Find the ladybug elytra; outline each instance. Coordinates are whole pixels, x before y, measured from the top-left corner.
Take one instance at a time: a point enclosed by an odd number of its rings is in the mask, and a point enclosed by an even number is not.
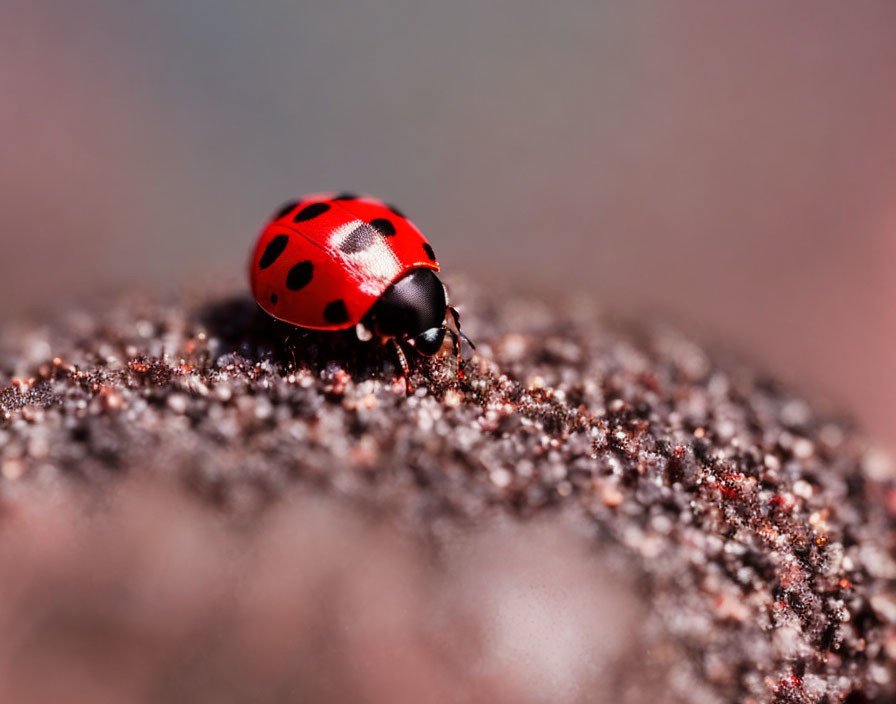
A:
[[[358,338],[365,341],[376,337],[391,346],[405,375],[409,368],[401,345],[407,345],[426,357],[436,355],[442,347],[447,334],[452,338],[460,376],[460,338],[469,339],[461,333],[459,315],[449,303],[446,289],[435,272],[440,268],[433,249],[419,230],[400,210],[372,197],[345,193],[314,193],[285,204],[259,234],[250,262],[250,284],[255,301],[271,316],[298,327],[322,330],[342,330],[354,327]]]

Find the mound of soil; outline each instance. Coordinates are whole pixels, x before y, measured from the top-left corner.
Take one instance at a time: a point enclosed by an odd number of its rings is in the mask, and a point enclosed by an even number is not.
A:
[[[77,701],[483,701],[892,702],[896,696],[896,480],[887,462],[847,421],[821,411],[748,366],[717,357],[664,324],[618,324],[584,301],[497,300],[461,281],[454,287],[466,330],[477,343],[458,373],[451,354],[430,360],[411,357],[410,391],[384,348],[342,334],[301,332],[271,321],[246,297],[154,302],[127,300],[101,310],[65,314],[51,324],[8,326],[0,335],[0,540],[4,577],[0,595],[0,693],[5,701],[48,701],[62,694]]]

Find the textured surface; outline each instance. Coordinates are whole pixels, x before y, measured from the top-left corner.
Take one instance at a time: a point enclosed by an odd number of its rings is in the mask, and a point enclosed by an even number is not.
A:
[[[68,314],[47,328],[6,329],[3,334],[0,445],[0,548],[19,576],[3,595],[0,617],[20,639],[0,638],[0,681],[17,697],[47,698],[20,673],[58,668],[76,682],[124,642],[167,653],[167,659],[137,656],[110,676],[88,678],[96,698],[192,702],[265,687],[263,701],[287,701],[299,691],[310,699],[387,701],[426,693],[427,701],[646,701],[655,697],[694,702],[886,702],[896,695],[896,563],[893,558],[896,491],[890,466],[845,422],[816,413],[806,402],[738,363],[718,364],[697,344],[665,326],[624,327],[609,321],[587,303],[570,302],[559,312],[534,301],[492,301],[457,283],[452,298],[463,303],[464,327],[480,346],[458,384],[451,359],[417,363],[407,398],[386,354],[340,333],[298,334],[267,319],[245,298],[163,304],[126,302],[98,314]],[[526,609],[489,630],[481,625],[497,614],[515,614],[517,577],[535,564],[560,581],[537,592],[546,628]],[[192,558],[157,563],[151,608],[134,596],[143,573],[120,554],[167,552],[187,540]],[[314,575],[323,573],[323,593],[347,591],[332,620],[296,615]],[[57,515],[71,517],[76,546],[44,537],[66,525]],[[393,525],[396,537],[380,541],[368,520]],[[390,634],[407,649],[376,661]],[[308,535],[326,536],[338,550],[308,549]],[[411,644],[435,612],[442,626]],[[288,642],[269,636],[285,623],[296,625]],[[248,540],[261,560],[232,557]],[[102,580],[118,586],[111,617]],[[97,500],[104,507],[85,529],[73,515],[96,514]],[[50,573],[64,590],[39,589]],[[331,503],[338,518],[312,518]],[[264,595],[258,585],[293,584]],[[512,644],[500,659],[498,632]],[[541,685],[519,689],[533,671]],[[288,513],[297,491],[305,508]],[[77,594],[78,618],[64,605]],[[217,607],[243,616],[222,620]],[[466,539],[486,548],[458,550]],[[402,593],[400,606],[379,597]],[[213,559],[236,568],[214,572]],[[555,631],[576,635],[559,644]],[[532,537],[533,525],[553,537]]]

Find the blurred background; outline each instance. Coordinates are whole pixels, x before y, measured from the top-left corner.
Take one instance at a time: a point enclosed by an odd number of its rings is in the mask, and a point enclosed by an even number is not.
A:
[[[0,316],[47,316],[54,309],[131,287],[164,293],[207,282],[243,287],[246,253],[261,223],[280,202],[303,192],[330,189],[368,191],[400,205],[431,238],[447,272],[546,294],[578,290],[594,293],[611,310],[669,314],[752,356],[780,377],[842,401],[885,443],[896,448],[896,364],[896,2],[843,3],[838,0],[746,3],[564,0],[542,3],[515,0],[258,2],[158,0],[154,2],[3,0],[0,17]]]

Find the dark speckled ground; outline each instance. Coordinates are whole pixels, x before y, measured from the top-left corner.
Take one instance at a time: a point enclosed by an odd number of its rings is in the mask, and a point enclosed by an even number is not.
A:
[[[159,491],[117,487],[177,486],[165,505],[193,496],[183,530],[202,535],[209,525],[258,526],[299,491],[308,502],[387,522],[416,546],[400,566],[383,557],[387,574],[415,574],[423,562],[437,593],[450,574],[481,574],[485,567],[451,561],[457,538],[513,516],[497,551],[504,556],[530,538],[528,525],[568,525],[585,552],[533,547],[532,555],[559,575],[582,559],[610,579],[590,591],[632,615],[612,641],[619,646],[593,656],[614,663],[612,671],[566,667],[606,635],[596,625],[565,651],[546,635],[507,666],[482,675],[496,641],[469,635],[452,614],[432,657],[422,665],[409,653],[371,672],[331,657],[318,656],[333,683],[351,670],[354,689],[327,688],[306,669],[308,653],[298,648],[289,667],[270,655],[294,652],[282,642],[264,653],[269,669],[248,667],[251,658],[215,647],[221,636],[184,606],[196,625],[186,643],[156,621],[150,651],[164,650],[179,662],[172,690],[145,685],[171,673],[150,657],[110,678],[94,677],[86,690],[98,697],[126,696],[137,701],[204,701],[250,691],[260,682],[291,682],[290,687],[268,689],[260,701],[290,701],[301,690],[306,700],[385,701],[411,696],[410,668],[431,701],[612,701],[767,702],[890,702],[896,695],[896,484],[887,461],[844,421],[818,414],[807,402],[737,362],[718,364],[702,347],[670,328],[654,324],[638,329],[613,323],[587,302],[569,302],[560,313],[536,301],[497,302],[459,282],[465,329],[479,345],[459,383],[451,357],[413,365],[413,394],[406,396],[387,354],[344,335],[298,333],[270,322],[244,297],[178,303],[124,302],[101,312],[68,314],[48,327],[5,329],[0,362],[0,529],[12,545],[19,529],[40,527],[45,501],[77,516],[108,505],[116,535],[126,534],[130,514],[114,508],[158,501]],[[22,655],[16,644],[0,647],[0,675],[19,671],[21,662],[77,673],[95,664],[65,655],[88,642],[102,662],[104,646],[147,636],[125,607],[112,621],[78,574],[99,557],[80,545],[39,559],[7,551],[30,590],[2,594],[7,615],[35,646]],[[68,566],[62,583],[91,606],[76,634],[45,625],[48,602],[68,614],[59,592],[34,590],[55,561]],[[574,686],[552,698],[536,688],[513,689],[526,672],[547,672]],[[283,593],[269,602],[271,623],[290,617],[292,597]],[[340,627],[317,624],[307,638],[331,645]],[[37,701],[43,692],[13,678],[8,692]],[[112,583],[129,585],[127,562],[111,561]],[[594,575],[576,572],[558,591],[588,586]],[[227,643],[251,641],[251,629],[230,625]],[[425,616],[433,610],[431,598],[407,597]],[[362,661],[376,646],[348,637]],[[156,538],[112,543],[126,553]],[[497,612],[484,606],[469,619],[474,625]],[[238,538],[229,534],[216,547],[223,555]],[[390,689],[369,684],[391,671]],[[308,574],[317,574],[318,557],[306,555]],[[276,576],[284,560],[272,558],[266,568]],[[370,535],[364,527],[354,534],[361,545]],[[168,585],[170,572],[161,566],[157,578]]]

